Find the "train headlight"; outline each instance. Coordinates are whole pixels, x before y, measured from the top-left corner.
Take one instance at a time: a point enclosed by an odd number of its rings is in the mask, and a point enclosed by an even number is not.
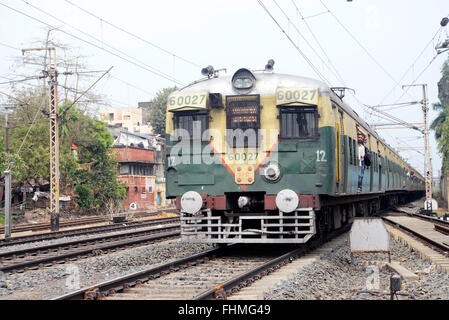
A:
[[[275,162],[270,162],[270,163],[263,167],[263,172],[262,172],[265,178],[271,181],[275,181],[278,179],[279,179],[281,172],[279,165]]]
[[[240,69],[233,75],[232,80],[232,84],[235,89],[240,90],[248,90],[252,88],[254,86],[256,78],[255,77],[252,73],[252,72],[247,69]]]
[[[289,189],[284,189],[277,194],[276,199],[276,205],[279,210],[286,213],[290,213],[296,210],[299,204],[299,198],[297,194],[293,191]]]
[[[251,78],[247,77],[243,78],[239,78],[235,79],[234,83],[234,87],[238,89],[247,89],[252,87],[253,85],[253,81]]]
[[[200,194],[194,191],[189,191],[185,193],[184,193],[182,197],[181,198],[181,204],[182,212],[185,212],[191,214],[197,213],[201,209],[203,202],[202,198]]]

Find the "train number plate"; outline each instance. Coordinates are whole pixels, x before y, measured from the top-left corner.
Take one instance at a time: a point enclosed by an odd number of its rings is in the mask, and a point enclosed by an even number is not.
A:
[[[295,89],[278,89],[276,92],[276,104],[279,105],[287,104],[296,102],[299,103],[304,103],[314,105],[318,105],[318,89],[302,88],[297,88]]]
[[[176,110],[180,109],[184,109],[188,110],[188,108],[202,108],[202,109],[206,108],[207,97],[207,93],[197,93],[193,94],[177,95],[171,96],[168,100],[167,107],[168,111]]]

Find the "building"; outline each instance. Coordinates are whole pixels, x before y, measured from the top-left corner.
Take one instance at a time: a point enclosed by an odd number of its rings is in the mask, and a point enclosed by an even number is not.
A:
[[[168,205],[165,196],[164,158],[165,156],[165,139],[149,135],[136,134],[124,131],[120,131],[114,142],[114,148],[117,153],[117,159],[119,163],[119,179],[126,185],[126,192],[125,207],[128,209],[146,209]]]
[[[152,128],[150,124],[144,121],[144,113],[146,104],[142,105],[142,107],[136,108],[131,107],[127,108],[115,109],[108,109],[100,111],[100,119],[108,124],[108,126],[115,127],[121,127],[120,131],[121,130],[139,134],[152,134]]]

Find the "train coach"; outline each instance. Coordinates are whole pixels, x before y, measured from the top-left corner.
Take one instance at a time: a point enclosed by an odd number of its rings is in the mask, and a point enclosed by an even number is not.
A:
[[[323,82],[305,77],[274,73],[271,59],[263,71],[253,71],[243,68],[231,76],[221,76],[210,66],[201,72],[207,77],[172,93],[168,98],[166,122],[166,198],[176,199],[176,205],[181,214],[181,234],[185,241],[215,243],[302,243],[350,223],[357,216],[371,216],[381,208],[422,196],[425,188],[423,177],[409,165],[353,110],[343,100],[343,88],[331,88]],[[371,165],[365,169],[361,189],[358,185],[361,166],[359,160],[358,135],[363,135],[366,149],[370,155]]]

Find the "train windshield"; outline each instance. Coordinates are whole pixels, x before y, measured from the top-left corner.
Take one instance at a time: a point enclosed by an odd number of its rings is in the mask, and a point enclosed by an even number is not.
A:
[[[287,107],[281,108],[281,138],[308,138],[317,136],[317,111],[315,107],[301,107]]]
[[[183,112],[175,112],[174,121],[175,119],[175,137],[178,141],[180,139],[191,140],[201,140],[207,137],[203,137],[203,133],[208,129],[208,113],[205,111],[185,111]]]

